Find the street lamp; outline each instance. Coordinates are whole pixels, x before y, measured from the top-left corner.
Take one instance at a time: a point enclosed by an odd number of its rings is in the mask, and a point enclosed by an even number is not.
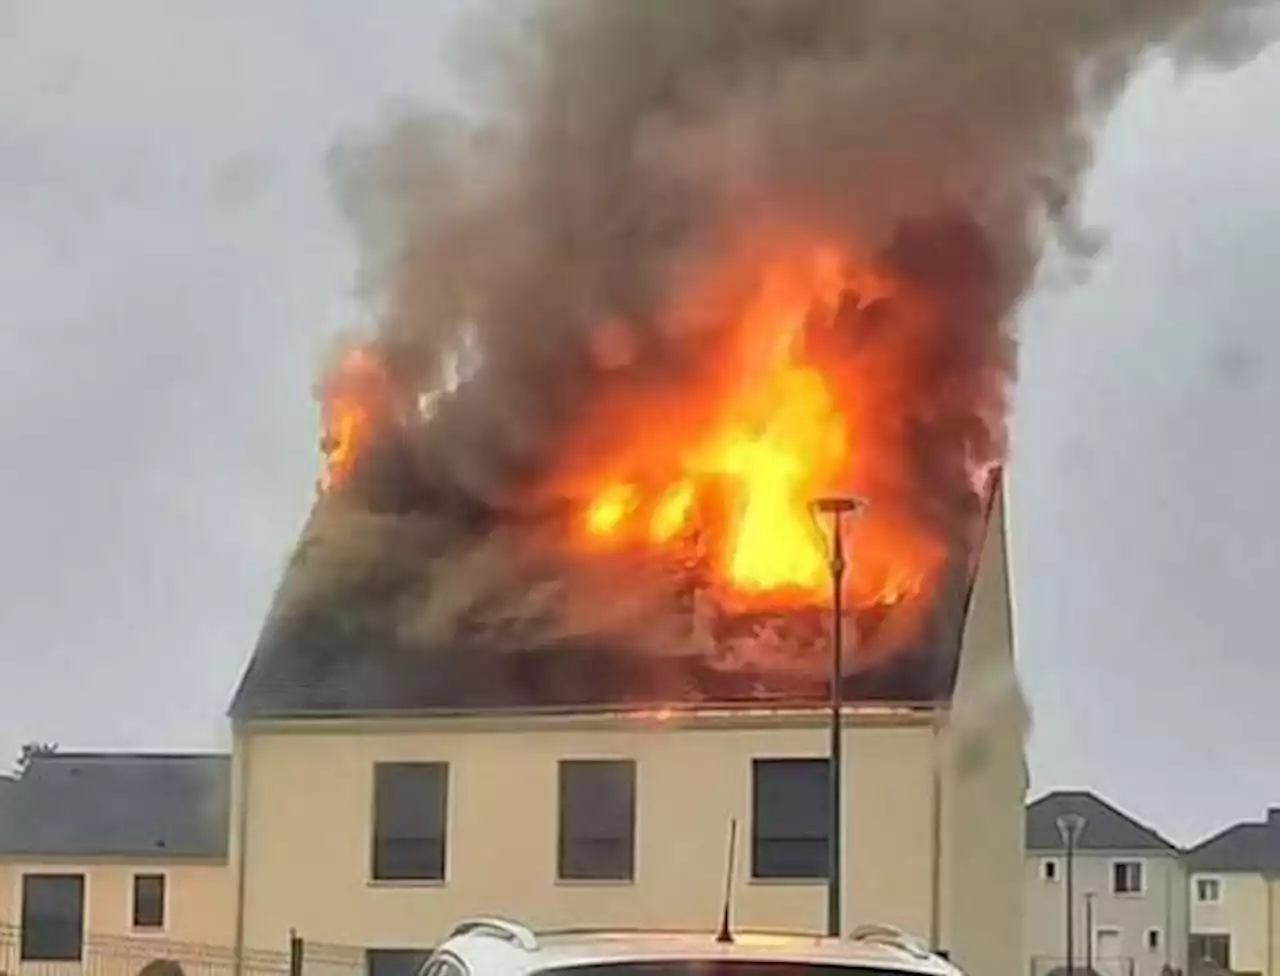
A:
[[[1085,904],[1085,916],[1084,920],[1086,941],[1085,948],[1085,976],[1094,976],[1093,944],[1094,918],[1093,908],[1096,892],[1086,892],[1084,896]]]
[[[820,528],[824,516],[830,520],[830,546],[828,562],[832,587],[832,649],[830,705],[829,811],[827,935],[840,937],[842,924],[842,855],[841,832],[842,819],[843,757],[842,726],[844,659],[844,627],[843,586],[847,565],[844,544],[844,517],[857,513],[865,504],[861,499],[849,496],[827,496],[813,499],[811,506],[813,515]]]
[[[1056,823],[1065,847],[1065,932],[1066,976],[1074,976],[1074,859],[1076,843],[1086,824],[1085,816],[1075,813],[1068,813],[1058,816]]]

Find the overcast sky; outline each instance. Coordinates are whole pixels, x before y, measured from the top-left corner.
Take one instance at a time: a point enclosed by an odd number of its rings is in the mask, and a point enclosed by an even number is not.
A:
[[[314,491],[318,431],[310,387],[330,336],[363,320],[351,292],[356,258],[330,198],[323,158],[342,134],[377,123],[397,101],[436,97],[444,83],[441,30],[466,0],[303,0],[104,4],[96,0],[0,0],[0,758],[32,738],[83,748],[199,748],[226,745],[224,710]],[[1275,501],[1280,498],[1280,180],[1280,57],[1273,54],[1230,76],[1180,78],[1158,66],[1141,78],[1104,132],[1088,212],[1111,233],[1109,245],[1082,285],[1043,292],[1027,307],[1011,481],[1019,650],[1036,717],[1032,756],[1035,787],[1091,786],[1183,842],[1280,803],[1280,761],[1271,714],[1280,682],[1280,650],[1271,610],[1280,600]]]

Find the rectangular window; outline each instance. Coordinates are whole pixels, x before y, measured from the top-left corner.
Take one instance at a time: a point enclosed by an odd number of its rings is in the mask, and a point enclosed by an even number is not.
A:
[[[1143,865],[1141,861],[1117,861],[1112,863],[1112,890],[1114,894],[1123,895],[1141,894],[1144,890],[1143,871]]]
[[[1059,878],[1059,863],[1057,859],[1053,858],[1045,858],[1040,861],[1040,876],[1042,881],[1049,883],[1056,883]]]
[[[165,925],[166,903],[166,877],[161,874],[140,874],[133,877],[133,925],[135,929],[162,929]]]
[[[82,874],[67,875],[27,875],[22,878],[21,937],[20,953],[22,961],[80,961],[83,955],[84,933],[85,880]]]
[[[752,762],[752,877],[758,879],[820,880],[828,876],[828,829],[830,784],[829,765],[827,759],[757,759]]]
[[[629,881],[634,879],[636,804],[636,764],[630,760],[564,760],[559,763],[558,877],[562,880],[616,880]]]
[[[372,858],[372,877],[376,880],[411,881],[443,881],[446,875],[447,808],[448,804],[448,764],[441,762],[417,763],[376,763],[374,769],[374,830]]]
[[[1189,941],[1190,968],[1195,969],[1200,968],[1202,964],[1208,962],[1225,971],[1230,971],[1231,953],[1230,934],[1191,934]]]
[[[1147,929],[1145,933],[1145,941],[1146,949],[1151,952],[1155,952],[1160,950],[1162,941],[1161,936],[1161,929],[1153,927]]]
[[[430,949],[367,949],[365,955],[365,966],[366,976],[417,976],[422,965],[432,953]]]
[[[1197,902],[1207,904],[1216,904],[1221,902],[1221,881],[1217,878],[1204,877],[1195,879],[1195,894]]]

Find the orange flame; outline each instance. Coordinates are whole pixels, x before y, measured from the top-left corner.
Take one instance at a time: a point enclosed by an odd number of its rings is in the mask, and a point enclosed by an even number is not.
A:
[[[878,274],[850,267],[845,254],[826,248],[808,248],[771,261],[749,291],[713,377],[670,403],[641,394],[622,411],[632,423],[603,423],[613,456],[602,467],[616,475],[587,475],[591,489],[583,523],[586,539],[597,545],[665,545],[693,531],[716,537],[712,549],[720,580],[741,597],[771,602],[814,603],[829,598],[827,543],[814,520],[809,505],[816,496],[842,492],[859,493],[858,474],[874,470],[876,462],[859,451],[857,390],[841,388],[857,377],[823,367],[805,348],[818,329],[832,326],[842,299],[855,294],[858,309],[892,294],[894,285]],[[919,591],[937,559],[937,547],[889,511],[872,514],[859,532],[860,563],[855,562],[852,587],[861,604],[893,604]]]
[[[329,492],[345,483],[354,469],[358,457],[387,409],[390,387],[389,378],[379,358],[368,347],[358,346],[346,351],[322,382],[322,421],[324,428],[322,447],[325,458],[325,467],[320,479],[321,492]]]

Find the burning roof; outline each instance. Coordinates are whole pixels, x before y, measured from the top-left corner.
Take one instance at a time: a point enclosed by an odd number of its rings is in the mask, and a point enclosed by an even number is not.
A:
[[[1089,161],[1089,127],[1151,46],[1247,41],[1253,11],[1218,0],[952,0],[682,0],[681,4],[540,0],[516,18],[505,7],[477,34],[493,44],[468,115],[438,112],[401,119],[383,138],[340,146],[333,159],[339,194],[366,259],[363,283],[379,316],[376,336],[342,351],[320,385],[327,459],[320,501],[288,572],[237,703],[245,710],[439,708],[816,696],[826,674],[827,545],[808,514],[815,496],[856,495],[868,503],[850,530],[851,693],[863,697],[944,699],[950,690],[969,588],[1005,449],[1014,319],[1049,242],[1080,254],[1074,196]]]

